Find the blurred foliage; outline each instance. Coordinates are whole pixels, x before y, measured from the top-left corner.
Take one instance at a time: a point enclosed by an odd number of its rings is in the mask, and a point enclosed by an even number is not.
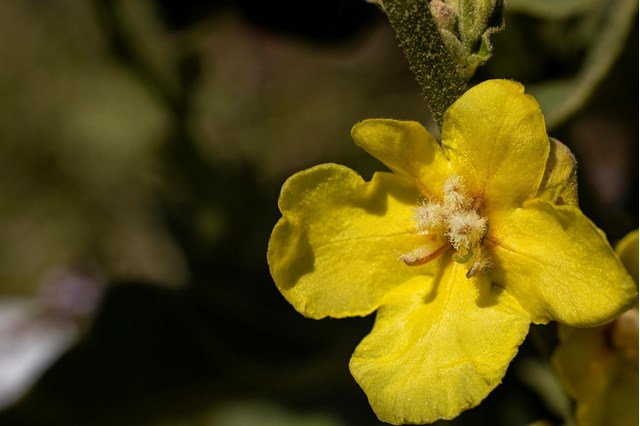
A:
[[[359,338],[369,330],[373,318],[310,321],[299,316],[279,295],[269,276],[264,253],[269,234],[278,217],[277,198],[282,181],[293,172],[320,162],[339,162],[360,171],[366,177],[382,167],[356,148],[348,135],[354,122],[371,117],[387,117],[433,123],[387,21],[374,5],[358,0],[305,3],[293,1],[151,1],[9,0],[0,3],[0,231],[0,294],[5,297],[37,297],[44,276],[59,268],[88,268],[108,283],[105,297],[92,322],[85,320],[82,336],[41,378],[23,399],[0,413],[2,425],[84,425],[88,424],[229,425],[240,424],[379,425],[347,369],[348,359]],[[478,71],[477,79],[505,77],[538,84],[570,78],[579,83],[582,69],[602,68],[576,106],[569,109],[552,133],[573,148],[580,161],[581,207],[615,240],[637,226],[637,138],[637,38],[629,37],[615,66],[616,52],[590,59],[595,45],[615,11],[600,1],[541,2],[535,11],[521,7],[525,2],[512,0],[513,11],[507,8],[505,31],[494,36],[494,59]],[[559,421],[561,415],[541,398],[535,385],[520,377],[521,364],[533,359],[544,364],[552,348],[554,329],[534,331],[504,382],[483,405],[446,424],[523,425],[542,418]]]
[[[570,77],[562,76],[552,79],[548,78],[529,88],[533,96],[535,96],[544,111],[548,127],[555,127],[577,111],[585,102],[605,76],[617,58],[632,27],[637,21],[638,0],[625,0],[603,1],[584,0],[580,1],[557,1],[554,6],[536,10],[533,6],[530,11],[526,6],[537,2],[520,2],[523,10],[532,12],[533,16],[550,17],[556,25],[556,29],[550,29],[547,40],[549,47],[556,45],[557,39],[568,40],[570,47],[584,50],[582,62],[579,69]],[[569,20],[573,20],[572,24],[568,25]],[[559,52],[565,56],[566,52]],[[565,8],[559,7],[566,4]]]

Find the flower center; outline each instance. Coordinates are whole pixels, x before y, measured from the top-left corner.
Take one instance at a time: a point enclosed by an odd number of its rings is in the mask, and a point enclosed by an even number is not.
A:
[[[416,209],[414,218],[417,233],[428,237],[425,244],[418,247],[409,253],[400,255],[400,260],[411,266],[422,265],[440,256],[451,247],[456,251],[451,258],[457,262],[468,266],[467,279],[487,269],[491,262],[482,249],[482,241],[487,229],[487,219],[478,213],[478,200],[468,194],[461,177],[456,175],[450,175],[443,185],[443,200],[422,200]]]

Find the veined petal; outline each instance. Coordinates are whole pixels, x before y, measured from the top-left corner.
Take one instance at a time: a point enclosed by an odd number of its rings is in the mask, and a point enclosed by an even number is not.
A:
[[[298,173],[287,180],[282,189],[279,206],[283,216],[275,227],[270,238],[267,256],[271,274],[278,288],[285,297],[300,313],[311,318],[356,316],[369,314],[378,307],[383,296],[391,289],[418,275],[425,275],[433,267],[429,265],[410,267],[399,260],[400,255],[411,251],[425,242],[425,236],[416,235],[413,217],[419,193],[403,179],[390,173],[376,173],[371,182],[366,182],[354,171],[346,167],[333,164],[324,164]]]
[[[493,287],[487,277],[465,278],[466,268],[443,258],[439,276],[435,277],[432,286],[425,286],[418,278],[388,295],[378,312],[373,330],[358,346],[350,362],[350,370],[367,395],[370,403],[380,420],[394,424],[414,423],[422,424],[455,417],[465,410],[476,406],[499,384],[529,329],[530,318],[514,298],[500,289]]]
[[[539,200],[525,202],[524,207],[505,214],[493,216],[485,241],[494,262],[490,272],[493,281],[514,296],[531,315],[535,323],[544,323],[553,320],[573,326],[586,327],[598,325],[611,320],[632,306],[637,296],[636,284],[623,267],[601,231],[575,207],[568,205],[555,205]]]
[[[539,188],[544,174],[550,147],[542,113],[537,103],[532,97],[525,95],[523,85],[505,80],[488,80],[470,89],[457,100],[445,113],[442,131],[442,146],[454,172],[462,177],[470,193],[483,198],[486,210],[517,208],[526,200],[534,197]]]
[[[554,204],[569,204],[578,207],[577,178],[576,172],[577,166],[577,162],[572,152],[563,144],[555,138],[550,138],[550,150],[545,172],[539,189],[535,198],[543,199]]]
[[[447,176],[449,166],[441,147],[435,139],[420,123],[409,121],[400,121],[388,119],[370,119],[357,123],[352,129],[351,134],[356,144],[383,163],[393,171],[409,179],[426,196],[440,197],[442,192],[442,185]]]

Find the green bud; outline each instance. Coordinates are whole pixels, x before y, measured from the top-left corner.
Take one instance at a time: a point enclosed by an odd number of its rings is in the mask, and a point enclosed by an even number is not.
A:
[[[430,4],[430,11],[440,31],[454,32],[456,24],[457,18],[455,10],[448,4],[441,0],[432,0]]]
[[[490,58],[492,51],[492,46],[490,40],[491,35],[503,28],[503,0],[431,0],[430,9],[446,48],[455,56],[459,73],[467,79],[471,78],[478,67]]]

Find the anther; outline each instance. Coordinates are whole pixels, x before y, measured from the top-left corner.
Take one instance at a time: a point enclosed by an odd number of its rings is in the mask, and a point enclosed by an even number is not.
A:
[[[443,207],[437,203],[430,201],[426,201],[417,207],[414,217],[418,233],[424,235],[442,232],[444,230],[447,211],[443,211]]]
[[[460,177],[456,175],[451,175],[445,182],[443,186],[444,200],[445,205],[451,212],[465,208],[466,200],[465,187]]]
[[[490,265],[490,260],[482,252],[482,241],[487,231],[487,218],[482,216],[478,210],[479,206],[478,200],[467,192],[466,187],[461,177],[455,174],[449,176],[442,186],[443,198],[439,200],[435,199],[424,199],[420,201],[414,212],[415,227],[417,234],[429,238],[423,244],[408,253],[401,254],[399,260],[410,266],[416,266],[425,264],[441,255],[447,249],[452,247],[455,251],[451,259],[457,263],[471,265],[466,275],[470,278],[486,270]]]
[[[423,265],[435,259],[439,256],[449,247],[450,247],[449,243],[445,243],[434,251],[430,251],[427,246],[421,246],[406,254],[402,254],[400,257],[400,260],[409,266],[418,266]]]
[[[471,268],[467,271],[466,276],[467,279],[469,279],[476,275],[480,268],[481,264],[480,262],[474,262],[474,263]]]

